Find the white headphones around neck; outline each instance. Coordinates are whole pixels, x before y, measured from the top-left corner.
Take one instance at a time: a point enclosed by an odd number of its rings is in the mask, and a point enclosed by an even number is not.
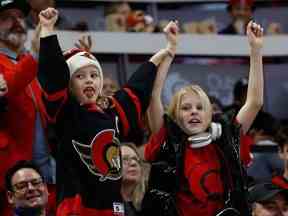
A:
[[[208,132],[204,132],[199,134],[188,137],[189,146],[192,148],[200,148],[208,145],[213,141],[221,137],[222,133],[222,128],[221,124],[213,122],[212,121]]]

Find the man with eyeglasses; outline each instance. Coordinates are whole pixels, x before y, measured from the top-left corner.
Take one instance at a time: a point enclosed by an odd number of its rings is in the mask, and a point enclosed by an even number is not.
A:
[[[38,167],[30,161],[18,161],[14,166],[10,168],[6,174],[5,179],[5,184],[7,192],[8,202],[13,206],[14,216],[47,216],[46,208],[48,201],[48,193],[47,186],[44,182]]]
[[[47,138],[53,133],[47,129],[46,112],[43,104],[42,95],[43,91],[36,77],[37,73],[37,61],[24,47],[27,37],[27,28],[25,22],[25,18],[28,14],[30,10],[30,6],[26,0],[0,0],[0,75],[5,80],[6,84],[5,89],[2,87],[5,92],[5,112],[1,112],[0,121],[0,211],[0,216],[10,216],[12,211],[8,207],[4,186],[4,176],[7,170],[19,160],[32,160],[39,166],[44,178],[52,192],[55,186],[55,170],[56,168],[55,161],[51,154],[52,148]]]

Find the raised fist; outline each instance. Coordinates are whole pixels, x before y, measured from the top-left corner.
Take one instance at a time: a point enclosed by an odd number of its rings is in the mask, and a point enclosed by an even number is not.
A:
[[[251,48],[255,48],[259,49],[262,48],[263,44],[263,28],[258,24],[252,21],[250,21],[247,26],[247,30],[246,30],[249,43]]]
[[[39,22],[42,28],[44,27],[49,28],[54,28],[56,22],[58,18],[58,11],[56,9],[52,8],[48,8],[44,10],[42,10],[39,14]]]

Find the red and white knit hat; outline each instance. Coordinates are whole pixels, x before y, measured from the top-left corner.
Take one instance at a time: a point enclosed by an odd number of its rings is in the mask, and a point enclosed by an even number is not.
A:
[[[103,74],[101,66],[98,60],[90,53],[86,51],[79,49],[72,49],[65,52],[64,55],[67,64],[69,68],[70,74],[70,79],[74,73],[81,68],[87,66],[91,65],[95,66],[98,69],[100,77],[100,91],[102,90],[103,84]]]

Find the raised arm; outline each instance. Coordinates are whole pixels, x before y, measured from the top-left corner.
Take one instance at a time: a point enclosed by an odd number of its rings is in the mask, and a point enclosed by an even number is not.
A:
[[[178,42],[178,38],[179,32],[178,23],[176,22],[171,22],[165,27],[164,32],[165,33],[167,40],[167,45],[166,49],[169,54],[164,59],[160,65],[159,65],[156,77],[153,88],[150,104],[148,108],[147,112],[149,127],[152,133],[154,133],[158,132],[161,127],[163,123],[164,108],[161,99],[161,95],[164,85],[170,66],[173,61],[175,55]]]
[[[69,74],[69,69],[64,58],[56,35],[54,31],[54,27],[56,22],[58,18],[58,11],[53,8],[48,8],[45,10],[41,11],[39,15],[40,28],[40,40],[39,63],[39,80],[41,85],[48,94],[52,94],[60,92],[68,87],[70,75]]]
[[[157,68],[164,59],[166,57],[169,55],[173,55],[173,53],[169,53],[168,49],[164,48],[159,51],[150,58],[148,62],[147,62],[142,65],[138,69],[132,76],[129,80],[126,86],[127,87],[131,89],[137,96],[141,101],[142,107],[142,113],[145,113],[150,102],[153,86],[156,76],[157,72]]]
[[[124,87],[116,93],[113,97],[115,104],[119,104],[115,108],[118,108],[120,119],[122,123],[122,130],[127,131],[123,134],[129,134],[128,137],[134,137],[142,126],[142,122],[144,114],[145,114],[150,103],[153,86],[156,76],[158,67],[165,58],[170,55],[174,55],[175,52],[171,49],[170,51],[166,48],[162,49],[154,55],[146,62],[139,67],[133,74]]]
[[[263,44],[263,28],[259,25],[251,21],[250,21],[247,27],[247,37],[249,42],[250,50],[250,67],[248,87],[247,94],[246,102],[245,103],[237,115],[237,120],[242,126],[242,130],[244,134],[248,131],[256,116],[263,104],[263,90],[264,86],[263,75],[263,69],[262,54],[261,52]]]

